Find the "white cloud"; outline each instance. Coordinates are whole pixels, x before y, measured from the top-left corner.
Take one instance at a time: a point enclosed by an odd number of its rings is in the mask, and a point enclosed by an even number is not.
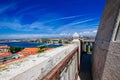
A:
[[[16,14],[20,14],[30,10],[40,6],[41,5],[36,5],[27,7],[25,6],[26,7],[22,9],[17,12],[16,13]]]
[[[75,22],[70,23],[63,26],[71,26],[84,23],[95,20],[95,18],[91,18],[91,19],[82,20]]]
[[[22,39],[35,38],[44,38],[57,37],[57,36],[60,37],[60,34],[11,34],[7,35],[8,34],[4,35],[0,35],[0,39]]]
[[[32,38],[45,37],[53,37],[57,36],[55,37],[64,36],[64,37],[73,36],[71,35],[75,32],[80,33],[80,35],[85,36],[95,36],[97,31],[96,29],[93,29],[89,27],[88,25],[87,27],[85,26],[81,26],[82,23],[86,23],[90,21],[94,21],[96,19],[94,18],[89,18],[91,19],[81,20],[77,21],[79,20],[77,20],[68,24],[66,24],[58,28],[59,27],[54,28],[53,26],[45,25],[44,22],[37,22],[39,21],[34,22],[31,24],[26,24],[24,25],[19,22],[20,21],[16,19],[15,21],[11,22],[0,22],[0,27],[8,27],[13,29],[17,31],[35,31],[39,34],[28,34],[14,35],[0,35],[0,38],[4,38],[5,36],[11,39],[12,38],[18,38],[19,35],[19,38],[29,38],[34,37]],[[69,17],[65,17],[60,19],[65,19],[69,18],[67,19],[71,18],[76,17],[78,16],[73,16]],[[38,33],[38,32],[42,33],[43,32],[47,34],[41,34]],[[88,30],[88,27],[90,28]],[[47,33],[52,33],[50,34]]]
[[[82,30],[79,34],[82,36],[96,36],[97,32],[97,29],[93,29],[89,30],[90,29],[83,31]]]
[[[98,30],[93,30],[94,33],[98,32],[96,31]]]
[[[18,28],[18,29],[22,27],[22,25],[18,23],[6,22],[0,22],[0,26],[3,27],[7,27],[14,28]]]
[[[85,26],[81,26],[82,23],[85,23],[95,20],[95,18],[89,18],[91,19],[81,20],[77,21],[79,20],[77,20],[70,23],[66,24],[62,26],[57,29],[56,28],[56,32],[63,32],[61,33],[67,32],[68,33],[69,32],[74,33],[75,31],[78,32],[83,28],[87,27]]]
[[[85,32],[82,33],[84,34],[89,34],[90,32],[89,31],[85,31]]]
[[[13,3],[3,6],[0,7],[0,14],[5,12],[6,11],[15,7],[17,3],[13,2],[15,3]]]
[[[32,31],[37,30],[35,31],[44,30],[51,30],[53,29],[49,26],[45,26],[43,23],[39,22],[35,22],[31,24],[26,24],[24,25],[19,23],[19,21],[17,22],[0,22],[0,27],[8,27],[15,30],[20,31]]]
[[[60,20],[69,19],[80,17],[85,15],[74,15],[76,16],[72,16],[64,17],[56,19],[45,21],[45,23],[47,23],[56,21]]]
[[[53,34],[7,34],[9,35],[6,34],[0,35],[0,39],[22,39],[35,38],[46,38],[59,37],[73,37],[71,36],[75,33],[74,32],[72,33],[67,33]],[[83,31],[78,34],[81,36],[96,36],[97,30],[95,29],[91,30],[89,30]]]
[[[87,29],[79,31],[75,30],[76,31],[72,30],[74,31],[69,30],[69,32],[66,32],[68,31],[60,33],[61,36],[67,37],[71,36],[70,37],[76,32],[79,33],[80,36],[85,36],[92,37],[90,36],[95,37],[96,36],[97,30],[98,29]]]

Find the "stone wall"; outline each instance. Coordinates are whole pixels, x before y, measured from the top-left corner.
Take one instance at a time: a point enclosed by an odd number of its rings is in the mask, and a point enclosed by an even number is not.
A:
[[[119,24],[120,20],[120,0],[107,0],[106,3],[102,17],[99,27],[97,35],[95,40],[93,56],[92,73],[93,71],[93,80],[120,80],[120,61],[119,63],[120,59],[120,31],[119,26],[120,28]]]
[[[24,59],[17,62],[15,62],[5,66],[3,71],[0,71],[0,80],[39,80],[41,79],[50,71],[60,62],[68,55],[69,55],[71,51],[75,49],[78,45],[74,44],[71,44],[64,46],[48,51],[46,51],[46,52],[34,55],[32,55]]]

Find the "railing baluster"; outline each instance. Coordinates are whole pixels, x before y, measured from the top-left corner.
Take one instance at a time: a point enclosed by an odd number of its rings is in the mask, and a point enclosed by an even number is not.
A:
[[[66,56],[64,60],[63,60],[55,67],[45,76],[44,76],[42,80],[75,80],[76,78],[76,73],[77,75],[79,68],[78,70],[79,61],[78,57],[79,59],[78,55],[79,57],[79,52],[78,54],[79,50],[78,52],[79,47],[77,47],[71,52],[70,53],[68,56]]]

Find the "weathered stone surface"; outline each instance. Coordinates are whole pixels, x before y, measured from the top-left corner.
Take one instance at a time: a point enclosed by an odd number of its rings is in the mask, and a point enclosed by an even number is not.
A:
[[[112,37],[115,26],[116,19],[118,15],[119,10],[119,6],[120,2],[119,3],[120,0],[108,0],[108,2],[106,4],[103,14],[99,27],[98,32],[100,34],[97,34],[96,39],[99,40],[110,41]]]
[[[40,79],[44,76],[51,70],[61,61],[68,55],[69,55],[71,51],[75,49],[78,46],[75,44],[71,44],[64,46],[54,49],[50,51],[47,51],[41,54],[32,55],[24,59],[22,62],[20,61],[9,64],[11,65],[6,65],[7,69],[2,71],[0,71],[0,80],[36,80]]]
[[[120,80],[120,31],[119,27],[120,27],[119,25],[120,21],[120,0],[107,0],[100,24],[96,38],[94,48],[92,63],[93,80]]]
[[[120,61],[119,63],[120,59],[120,53],[115,53],[109,52],[109,56],[108,54],[105,65],[103,74],[102,75],[102,80],[120,80]]]

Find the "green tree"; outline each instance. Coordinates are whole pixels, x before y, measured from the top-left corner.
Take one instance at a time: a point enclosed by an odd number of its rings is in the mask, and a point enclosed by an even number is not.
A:
[[[10,49],[11,53],[15,53],[20,51],[25,48],[19,47],[15,47],[11,46]]]
[[[37,52],[41,53],[45,51],[44,50],[41,49]]]
[[[40,49],[46,48],[46,46],[39,46]]]

